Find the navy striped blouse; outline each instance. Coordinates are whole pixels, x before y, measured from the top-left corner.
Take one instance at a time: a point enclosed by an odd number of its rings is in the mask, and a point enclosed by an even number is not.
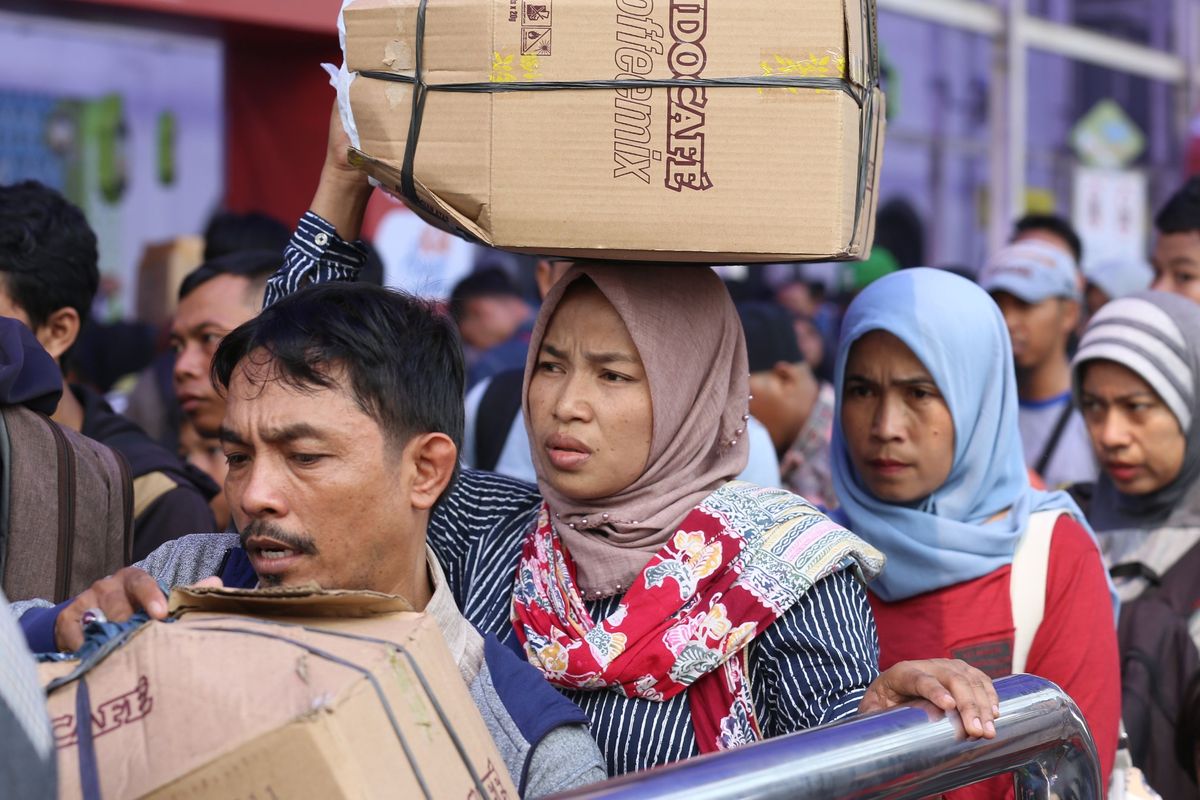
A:
[[[864,589],[851,571],[841,571],[821,581],[752,643],[749,658],[752,692],[765,736],[786,734],[844,717],[854,712],[868,684],[877,676],[877,636]],[[535,522],[541,499],[534,487],[498,475],[467,470],[442,502],[430,522],[428,539],[441,560],[448,581],[466,617],[478,627],[507,641],[516,638],[509,620],[512,588],[523,537]],[[564,690],[587,714],[612,776],[698,755],[686,692],[664,703],[626,698],[614,692]],[[603,619],[617,608],[619,596],[585,603],[594,620]]]
[[[751,685],[759,721],[766,736],[784,735],[853,714],[867,687],[878,674],[878,641],[864,587],[849,570],[824,578],[751,644],[749,659]],[[542,501],[534,486],[491,473],[466,470],[435,509],[427,533],[464,616],[479,628],[511,643],[516,638],[509,619],[512,589],[524,534],[534,525]],[[664,703],[628,698],[614,692],[562,690],[585,710],[612,776],[698,755],[686,692]],[[341,241],[328,223],[310,212],[303,218],[287,250],[283,268],[270,279],[265,300],[267,305],[309,283],[355,279],[363,260],[361,247]],[[619,596],[585,603],[594,620],[603,619],[617,608]]]

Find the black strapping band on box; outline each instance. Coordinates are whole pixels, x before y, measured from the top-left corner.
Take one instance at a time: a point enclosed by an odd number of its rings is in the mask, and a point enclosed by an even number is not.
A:
[[[398,653],[403,655],[416,676],[434,710],[455,747],[462,763],[467,770],[481,799],[487,800],[491,797],[470,758],[462,741],[438,699],[422,669],[405,646],[392,640],[335,630],[280,622],[272,620],[236,617],[216,617],[213,622],[225,620],[242,623],[248,622],[284,628],[298,628],[309,633],[383,645],[393,648]],[[361,668],[333,657],[337,662],[357,669],[369,678],[405,751],[413,765],[414,774],[425,792],[427,800],[432,800],[428,790],[385,696],[373,675]],[[201,630],[250,633],[290,643],[324,657],[323,651],[315,651],[308,646],[282,636],[209,626],[202,622],[196,627]]]
[[[371,685],[407,758],[419,785],[426,800],[433,800],[433,796],[420,769],[415,756],[397,720],[385,693],[377,678],[370,670],[322,649],[280,635],[264,632],[214,626],[196,626],[198,630],[253,636],[275,640],[298,648],[312,655],[355,671],[365,677]]]
[[[873,60],[868,66],[865,86],[857,86],[845,78],[829,78],[779,75],[743,77],[586,80],[580,81],[476,82],[429,84],[424,80],[424,46],[428,0],[420,0],[417,9],[415,32],[414,67],[412,75],[374,70],[359,72],[363,77],[408,84],[414,88],[409,128],[401,170],[400,194],[408,202],[425,208],[416,191],[414,173],[416,149],[422,126],[425,103],[429,91],[480,93],[500,93],[529,91],[699,87],[704,88],[738,87],[747,88],[800,88],[842,92],[851,98],[860,109],[865,111],[860,120],[860,139],[861,145],[858,186],[853,230],[857,230],[861,218],[866,183],[875,148],[873,119],[874,89],[879,85],[877,63]],[[866,0],[861,5],[863,15],[861,52],[867,53],[875,38],[874,15],[870,12],[875,0]]]

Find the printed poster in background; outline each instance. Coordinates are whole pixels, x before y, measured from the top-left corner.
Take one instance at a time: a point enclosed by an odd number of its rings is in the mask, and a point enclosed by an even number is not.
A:
[[[1118,259],[1145,260],[1148,243],[1148,194],[1146,176],[1142,171],[1077,167],[1074,176],[1072,221],[1083,242],[1084,250],[1083,270],[1085,274],[1100,262]]]
[[[224,193],[224,83],[223,46],[217,38],[170,33],[131,26],[0,11],[0,184],[35,179],[62,192],[83,210],[98,237],[100,265],[108,284],[118,288],[103,316],[114,317],[134,308],[136,269],[146,245],[201,232]]]

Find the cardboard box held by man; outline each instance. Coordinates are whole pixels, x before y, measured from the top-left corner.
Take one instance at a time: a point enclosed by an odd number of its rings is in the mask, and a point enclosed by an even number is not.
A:
[[[346,797],[367,798],[422,797],[516,800],[518,795],[432,617],[411,612],[403,599],[366,592],[318,592],[310,589],[246,590],[176,590],[170,596],[175,622],[149,622],[80,677],[51,691],[48,702],[58,754],[60,797],[139,797],[203,800],[222,798]],[[45,681],[77,671],[78,661],[41,666]],[[90,734],[79,726],[80,709],[91,709]]]

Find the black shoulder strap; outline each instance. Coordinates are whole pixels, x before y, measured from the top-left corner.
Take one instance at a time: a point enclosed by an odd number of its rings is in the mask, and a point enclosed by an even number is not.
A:
[[[1074,409],[1072,402],[1068,400],[1065,405],[1033,469],[1039,477],[1043,477],[1046,469],[1060,441]]]
[[[11,527],[10,514],[12,470],[12,455],[8,429],[3,410],[0,410],[0,585],[3,585],[7,564],[7,550]]]
[[[480,470],[493,471],[497,465],[510,429],[521,407],[521,390],[523,385],[524,369],[514,369],[494,375],[484,393],[476,414],[475,435],[475,467]]]

